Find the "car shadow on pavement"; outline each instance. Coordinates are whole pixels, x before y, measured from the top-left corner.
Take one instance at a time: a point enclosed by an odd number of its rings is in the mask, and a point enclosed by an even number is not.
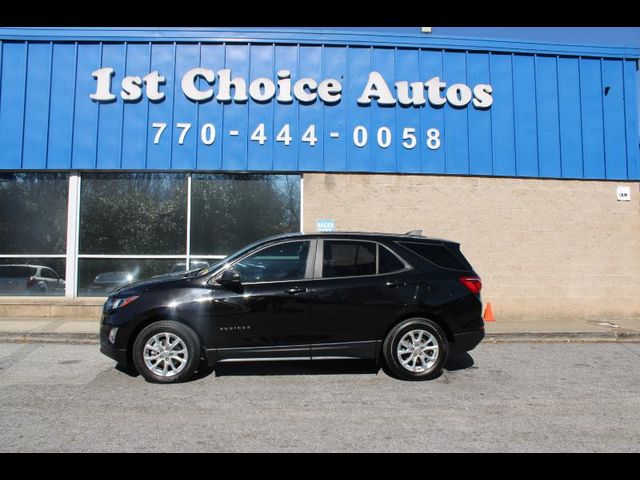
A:
[[[215,371],[215,376],[288,375],[335,375],[358,374],[377,374],[383,369],[375,361],[367,360],[327,360],[323,361],[287,361],[220,363],[213,368],[201,369],[193,380],[205,377]],[[448,371],[454,371],[466,369],[474,366],[474,360],[467,352],[451,353],[443,368]]]
[[[378,374],[383,368],[373,360],[326,360],[324,361],[306,361],[240,362],[220,363],[213,367],[201,367],[191,379],[186,382],[190,382],[205,378],[212,374],[217,377],[224,376],[311,375],[337,375],[360,374]],[[474,367],[474,359],[466,352],[450,354],[444,366],[445,370],[450,372]],[[120,365],[115,365],[117,370],[133,378],[138,377],[139,373],[132,367],[126,368]]]
[[[453,371],[462,370],[473,367],[475,364],[473,359],[468,352],[461,352],[457,353],[451,353],[448,358],[443,368],[448,371]]]
[[[364,360],[328,360],[324,361],[285,361],[263,362],[253,362],[221,363],[215,366],[215,376],[285,375],[329,375],[352,374],[377,374],[380,368],[374,361]]]

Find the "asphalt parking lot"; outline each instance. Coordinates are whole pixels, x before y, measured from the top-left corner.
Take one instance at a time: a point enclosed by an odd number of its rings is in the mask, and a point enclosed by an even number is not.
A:
[[[509,452],[548,451],[640,451],[640,343],[557,344],[553,343],[481,344],[475,351],[451,358],[442,377],[428,382],[405,382],[392,379],[369,362],[295,362],[280,364],[227,364],[188,383],[168,386],[154,385],[115,369],[115,363],[99,353],[97,345],[0,343],[0,452],[49,451],[179,452],[188,451],[236,452],[280,452],[299,451],[322,452],[432,452],[436,451]]]

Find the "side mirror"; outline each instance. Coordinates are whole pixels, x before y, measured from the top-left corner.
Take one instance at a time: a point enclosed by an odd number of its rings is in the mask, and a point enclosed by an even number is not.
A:
[[[237,270],[233,269],[228,269],[223,272],[223,274],[217,279],[217,283],[229,288],[233,288],[238,289],[241,285],[240,274]]]

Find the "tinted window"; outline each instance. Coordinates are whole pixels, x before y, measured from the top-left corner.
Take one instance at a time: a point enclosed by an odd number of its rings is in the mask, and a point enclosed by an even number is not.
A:
[[[328,278],[335,277],[341,277],[365,275],[372,275],[376,273],[376,244],[368,242],[344,241],[336,241],[324,240],[322,277]]]
[[[386,248],[380,245],[379,250],[379,269],[378,273],[382,274],[397,271],[402,269],[406,266],[395,255]]]
[[[445,268],[459,270],[467,270],[468,268],[445,247],[443,245],[422,243],[409,243],[401,242],[401,244],[423,258],[438,266]]]
[[[289,242],[280,244],[266,248],[242,260],[234,265],[234,269],[240,273],[240,278],[241,282],[259,282],[276,281],[295,280],[304,278],[305,274],[309,245],[309,241],[301,241],[299,242]]]

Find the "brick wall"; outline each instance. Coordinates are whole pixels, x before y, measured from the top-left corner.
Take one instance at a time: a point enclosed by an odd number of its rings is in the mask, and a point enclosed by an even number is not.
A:
[[[411,175],[336,174],[304,174],[304,232],[316,231],[316,219],[335,219],[337,230],[396,232],[422,229],[425,235],[450,239],[461,243],[461,248],[483,280],[483,301],[491,302],[496,318],[526,319],[568,317],[595,318],[640,316],[640,194],[638,182],[611,182]],[[618,202],[616,198],[617,185],[630,185],[631,202]]]

